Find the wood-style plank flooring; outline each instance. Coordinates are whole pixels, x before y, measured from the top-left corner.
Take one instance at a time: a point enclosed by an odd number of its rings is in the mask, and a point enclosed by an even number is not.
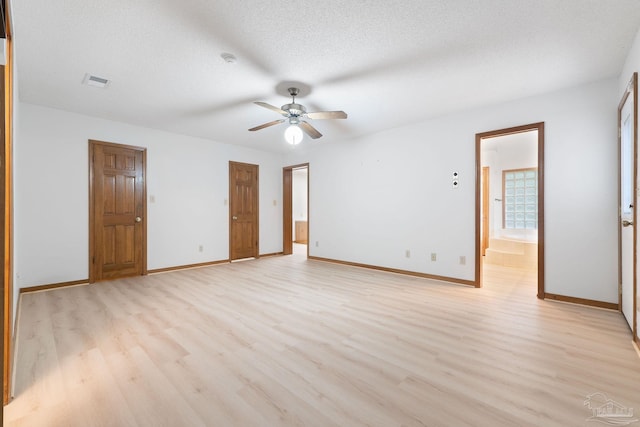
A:
[[[7,426],[348,426],[579,426],[599,424],[587,420],[593,413],[584,403],[589,394],[600,392],[621,405],[640,413],[640,360],[631,343],[631,332],[618,312],[536,299],[535,278],[517,270],[487,266],[485,287],[480,289],[317,261],[295,256],[269,258],[22,295],[18,325],[14,400],[3,410]]]

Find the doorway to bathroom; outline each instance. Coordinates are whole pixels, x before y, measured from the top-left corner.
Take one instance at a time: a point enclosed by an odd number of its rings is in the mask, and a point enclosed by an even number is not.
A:
[[[476,281],[478,287],[482,285],[488,274],[505,275],[517,274],[523,278],[523,282],[537,283],[537,296],[544,299],[544,252],[543,163],[544,122],[489,132],[476,135],[477,163],[477,192],[476,225],[477,234]]]
[[[303,254],[308,256],[309,226],[309,164],[302,164],[283,168],[283,252],[285,255],[292,254]]]

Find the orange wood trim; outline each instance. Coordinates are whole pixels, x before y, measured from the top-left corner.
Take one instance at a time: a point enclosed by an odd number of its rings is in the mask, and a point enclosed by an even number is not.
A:
[[[95,212],[94,203],[95,205],[94,197],[95,199],[94,188],[95,183],[94,168],[95,144],[89,139],[88,155],[89,171],[88,189],[89,197],[89,204],[88,208],[89,216],[89,228],[88,232],[89,236],[89,255],[88,259],[89,283],[95,283],[97,274],[95,265],[93,261],[95,258]]]
[[[231,263],[229,259],[221,260],[184,265],[148,270],[146,274],[156,274],[187,269],[204,267]],[[19,294],[40,291],[79,285],[90,284],[88,279],[83,279],[81,280],[71,281],[49,284],[33,286],[20,289]],[[273,253],[261,254],[260,257],[271,257],[284,255],[282,252],[275,252]]]
[[[476,134],[475,138],[476,164],[476,168],[475,203],[476,207],[475,212],[475,269],[474,286],[478,288],[482,287],[482,281],[483,273],[482,268],[483,264],[482,253],[481,230],[482,224],[481,211],[482,189],[481,185],[482,177],[482,138],[480,134]]]
[[[285,254],[282,252],[274,252],[272,253],[260,254],[259,258],[272,257],[281,256]]]
[[[223,259],[225,260],[220,260],[193,264],[162,268],[149,270],[148,273],[151,274],[155,274],[168,272],[182,270],[187,269],[204,267],[223,264],[230,263],[229,259]]]
[[[570,303],[589,306],[612,310],[619,310],[619,304],[588,299],[566,296],[548,293],[546,293],[544,299],[548,300],[565,302]]]
[[[481,198],[482,202],[481,225],[481,256],[486,256],[486,250],[489,246],[490,231],[489,216],[490,211],[489,209],[490,199],[489,195],[490,191],[490,167],[482,167],[482,183]]]
[[[14,81],[13,70],[14,66],[13,57],[12,26],[9,17],[9,0],[2,0],[6,38],[6,64],[3,68],[3,96],[1,101],[3,110],[3,121],[2,126],[4,151],[3,158],[3,190],[4,196],[2,213],[3,217],[3,278],[2,327],[3,334],[2,343],[2,405],[9,404],[11,383],[11,369],[13,354],[12,336],[13,324],[13,270],[12,266],[13,254],[13,219],[12,215],[13,209],[12,173],[13,145],[13,106],[14,98],[13,89]]]
[[[363,268],[411,276],[429,279],[475,287],[475,281],[454,278],[411,271],[385,267],[365,264],[333,259],[313,256],[307,257],[311,260],[326,262],[344,265]]]
[[[260,258],[260,165],[255,165],[256,169],[256,258]]]
[[[622,110],[631,92],[630,90],[633,80],[633,76],[623,95],[621,100],[618,105],[617,123],[618,129],[618,157],[617,155],[618,163],[618,289],[620,312],[622,309],[622,242],[621,211],[622,197],[621,193],[622,189],[622,170],[621,166],[622,150],[622,133],[621,123],[622,117]]]
[[[481,133],[476,134],[476,213],[475,217],[476,225],[476,240],[475,251],[476,255],[475,276],[475,281],[476,287],[481,287],[482,283],[482,261],[481,254],[482,250],[480,234],[481,220],[481,175],[482,171],[481,158],[481,145],[482,139],[526,132],[534,130],[538,130],[538,247],[538,288],[537,297],[541,299],[545,299],[545,265],[544,250],[545,246],[544,231],[545,226],[544,221],[544,128],[544,122],[540,122],[530,124]]]
[[[308,168],[309,164],[310,163],[302,163],[300,164],[299,164],[287,166],[284,168],[291,169],[299,169]]]
[[[142,190],[143,194],[142,196],[143,200],[142,207],[143,212],[142,233],[142,275],[148,275],[147,264],[147,226],[148,222],[147,207],[147,155],[147,148],[141,148],[142,152],[142,167],[143,181]]]
[[[232,230],[232,218],[233,214],[232,209],[233,200],[232,202],[233,193],[232,184],[233,180],[232,171],[232,166],[233,162],[229,161],[228,168],[228,234],[229,238],[228,247],[228,257],[231,262],[233,255],[233,245],[232,241],[233,237]]]
[[[20,289],[19,293],[21,294],[40,291],[49,290],[66,287],[81,285],[89,284],[88,279],[84,279],[80,280],[55,283],[28,287]]]
[[[538,210],[539,208],[538,220],[538,298],[545,298],[545,229],[544,200],[545,202],[544,187],[545,180],[544,178],[545,164],[544,160],[545,134],[545,124],[542,122],[537,124],[538,132]]]
[[[309,259],[310,243],[310,228],[311,224],[310,217],[311,217],[310,212],[310,197],[311,199],[310,190],[310,168],[309,163],[306,164],[307,172],[307,236],[306,255]]]
[[[634,188],[637,184],[638,176],[638,148],[638,107],[638,73],[634,72],[632,77],[634,110],[633,137],[634,141],[634,181]],[[634,229],[634,261],[633,274],[634,278],[633,293],[633,341],[640,344],[640,339],[638,336],[638,293],[637,289],[638,285],[637,280],[638,268],[637,261],[638,257],[637,238],[637,225]],[[634,207],[638,207],[638,200],[637,191],[634,191]],[[638,209],[634,208],[635,217],[634,222],[638,225]]]
[[[225,260],[220,260],[201,263],[192,264],[170,267],[163,268],[150,270],[147,272],[150,274],[155,274],[182,270],[187,269],[204,267],[225,264],[232,262],[228,259],[223,259]],[[259,257],[262,258],[280,256],[284,254],[281,252],[270,253],[260,254]]]
[[[71,281],[49,284],[33,286],[20,289],[19,294],[55,289],[80,285],[89,284],[89,279],[83,279],[81,280]],[[220,260],[200,263],[184,265],[148,270],[147,274],[156,274],[174,271],[218,265],[231,263],[227,258],[223,260]],[[260,257],[271,257],[284,255],[281,251],[273,253],[261,254]]]
[[[540,125],[544,125],[544,122],[535,123],[518,126],[497,130],[485,132],[477,134],[481,139],[493,137],[498,136],[503,136],[527,132],[532,130],[539,129]]]
[[[292,233],[293,221],[292,217],[293,187],[293,168],[289,167],[285,167],[283,170],[283,204],[282,202],[283,210],[283,252],[285,255],[289,255],[293,253],[293,244],[292,242],[293,238]]]

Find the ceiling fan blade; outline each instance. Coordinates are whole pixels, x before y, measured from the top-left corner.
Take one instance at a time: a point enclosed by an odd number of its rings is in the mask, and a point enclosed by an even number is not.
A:
[[[320,112],[312,112],[305,114],[308,118],[316,120],[321,119],[347,119],[347,114],[343,111],[322,111]]]
[[[277,120],[260,125],[249,129],[249,131],[255,131],[259,130],[272,126],[282,123],[286,120],[284,119],[279,119],[281,120]]]
[[[322,137],[322,135],[320,132],[307,122],[303,121],[302,120],[299,124],[300,128],[308,135],[313,139],[316,139]]]
[[[254,104],[255,104],[273,111],[284,116],[285,116],[289,115],[285,111],[279,108],[267,103],[258,101],[255,101]]]

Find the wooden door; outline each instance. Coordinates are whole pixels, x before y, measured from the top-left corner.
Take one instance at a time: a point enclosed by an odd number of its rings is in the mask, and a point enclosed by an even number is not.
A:
[[[89,282],[146,274],[146,208],[145,173],[146,149],[95,141],[90,141],[90,275]]]
[[[258,257],[259,253],[258,200],[258,176],[259,170],[257,165],[233,162],[229,162],[229,176],[230,242],[230,260]]]

